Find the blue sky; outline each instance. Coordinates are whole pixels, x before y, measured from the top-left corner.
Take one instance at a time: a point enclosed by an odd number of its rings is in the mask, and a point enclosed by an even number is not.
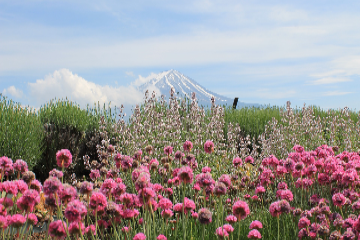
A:
[[[311,104],[326,108],[349,108],[360,110],[358,91],[360,84],[360,1],[242,1],[238,0],[150,1],[91,1],[55,1],[28,0],[24,1],[0,1],[0,91],[5,95],[23,104],[38,107],[53,98],[67,97],[83,105],[97,101],[129,105],[141,102],[142,96],[136,89],[136,79],[171,69],[175,69],[195,80],[210,90],[228,97],[239,97],[240,101],[264,104],[284,105],[288,99],[295,105]]]

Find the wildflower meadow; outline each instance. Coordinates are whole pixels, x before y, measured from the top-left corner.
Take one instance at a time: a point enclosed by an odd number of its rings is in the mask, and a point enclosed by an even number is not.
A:
[[[314,107],[305,107],[294,111],[289,104],[266,121],[259,121],[254,131],[249,128],[244,132],[239,124],[244,119],[235,110],[216,105],[214,98],[210,108],[206,109],[197,105],[195,93],[189,100],[177,99],[173,91],[169,101],[146,94],[144,104],[136,107],[128,123],[121,118],[117,121],[110,121],[104,117],[99,120],[99,140],[96,146],[97,157],[88,154],[77,156],[67,148],[59,149],[50,157],[54,167],[46,176],[35,176],[27,159],[13,159],[9,156],[0,157],[1,194],[0,205],[1,239],[121,239],[132,240],[155,239],[159,240],[174,239],[232,239],[317,239],[340,240],[360,239],[360,202],[359,198],[360,144],[358,119],[347,109],[325,113]],[[75,174],[73,167],[82,163],[84,175]]]

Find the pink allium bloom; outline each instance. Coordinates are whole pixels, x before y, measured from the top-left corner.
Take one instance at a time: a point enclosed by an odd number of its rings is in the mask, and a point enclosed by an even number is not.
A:
[[[138,196],[142,204],[143,202],[147,203],[150,199],[155,197],[156,195],[155,191],[151,188],[144,188],[139,191],[139,195]]]
[[[66,229],[67,227],[66,222],[65,222],[61,220],[56,220],[58,221],[51,222],[49,226],[49,233],[51,237],[54,237],[59,239],[63,239],[67,236],[65,228]]]
[[[167,147],[164,147],[164,152],[167,156],[168,155],[172,154],[173,150],[173,147],[169,146],[165,146]]]
[[[26,222],[26,218],[23,215],[19,214],[15,214],[14,216],[13,214],[9,220],[9,225],[13,226],[14,228],[18,228],[22,226],[24,226],[22,225]]]
[[[35,190],[40,194],[42,190],[42,185],[39,181],[35,179],[36,180],[31,181],[30,188],[31,189]]]
[[[59,151],[56,154],[57,165],[61,168],[67,168],[71,165],[72,161],[72,155],[68,149],[63,149]]]
[[[214,143],[211,141],[209,140],[205,142],[204,147],[204,151],[209,154],[213,153],[214,151]]]
[[[250,210],[248,204],[246,202],[242,201],[238,201],[234,203],[233,208],[233,214],[237,217],[239,221],[244,219],[250,214]]]
[[[195,181],[196,179],[196,184],[197,184],[201,187],[202,187],[206,186],[205,187],[210,185],[215,184],[215,182],[212,177],[211,173],[201,173],[197,175],[196,174]]]
[[[251,223],[249,227],[251,229],[262,229],[263,227],[262,223],[260,221],[256,220],[252,222]]]
[[[178,172],[178,176],[181,181],[182,182],[186,184],[191,183],[193,180],[193,172],[191,168],[187,166],[183,166],[183,168],[182,166]]]
[[[96,170],[91,170],[90,175],[89,173],[90,178],[94,181],[99,178],[100,178],[100,174],[99,170],[95,169]]]
[[[218,181],[223,183],[227,186],[225,187],[229,187],[233,184],[231,184],[231,179],[229,175],[225,174],[224,174],[220,176],[218,180]]]
[[[333,204],[336,206],[341,207],[345,204],[346,200],[345,196],[344,195],[340,193],[337,193],[333,195],[332,198]]]
[[[192,142],[187,140],[187,141],[184,142],[183,147],[184,151],[186,152],[190,152],[193,147],[193,146]]]
[[[126,188],[125,184],[121,183],[118,183],[112,190],[111,188],[111,193],[114,197],[115,195],[115,198],[119,198],[124,192],[125,194]]]
[[[18,192],[18,188],[16,183],[13,181],[5,181],[1,183],[0,184],[0,192],[3,191],[4,191],[8,194],[13,194],[11,195],[16,196]]]
[[[262,186],[260,186],[256,188],[255,191],[256,194],[263,193],[267,192],[266,191],[264,187]]]
[[[8,171],[13,168],[13,161],[9,158],[5,156],[1,157],[0,158],[0,170]]]
[[[235,168],[236,168],[242,165],[242,159],[238,157],[237,157],[233,159],[233,164]]]
[[[185,197],[184,199],[184,203],[185,213],[187,213],[187,211],[191,211],[195,209],[196,207],[195,203],[192,200]]]
[[[227,189],[226,185],[222,182],[216,182],[214,187],[214,191],[213,191],[216,196],[221,196],[226,194]]]
[[[142,150],[138,149],[140,150],[137,150],[134,154],[134,159],[139,160],[141,160],[142,152]]]
[[[54,177],[60,179],[63,177],[63,172],[58,170],[54,168],[54,169],[49,172],[49,177]]]
[[[206,166],[202,168],[202,173],[210,172],[209,173],[211,172],[211,168],[207,166]]]
[[[197,219],[198,217],[198,213],[196,212],[192,212],[191,216],[193,217],[191,218]]]
[[[173,203],[171,202],[172,201],[166,198],[162,198],[159,202],[159,207],[164,210],[167,209],[171,209],[173,205]]]
[[[236,221],[237,223],[237,217],[236,217],[233,215],[229,215],[225,218],[225,222],[226,221],[231,224],[235,223]]]
[[[81,201],[77,200],[72,200],[67,206],[65,210],[64,215],[68,220],[70,222],[78,222],[82,220],[86,215],[87,213],[87,209],[86,207]]]
[[[27,218],[27,222],[31,225],[36,225],[38,222],[38,220],[35,214],[33,213],[29,213],[31,214],[28,214]]]
[[[142,225],[144,221],[143,218],[140,218],[138,221],[139,224]]]
[[[6,217],[0,215],[0,229],[6,229],[8,226],[8,221]]]
[[[174,156],[175,160],[181,160],[183,156],[184,158],[185,154],[178,150],[178,152],[177,150]]]
[[[13,203],[12,199],[11,199],[7,197],[6,198],[4,197],[5,198],[0,198],[0,204],[2,204],[5,208],[12,207],[14,203]]]
[[[148,179],[150,179],[150,174],[149,169],[143,166],[141,166],[137,168],[132,172],[132,178],[133,182],[136,182],[137,180],[140,176],[140,175],[144,175],[144,174],[148,176]]]
[[[80,234],[80,228],[78,227],[81,227],[81,232],[83,235],[85,228],[85,227],[83,223],[81,222],[73,222],[69,224],[68,230],[70,235]]]
[[[100,191],[102,193],[105,195],[108,195],[111,191],[116,185],[116,183],[113,179],[109,178],[105,180],[101,186]]]
[[[79,191],[82,194],[90,194],[93,190],[93,184],[87,181],[85,181],[81,183]]]
[[[178,203],[174,205],[173,210],[176,212],[182,212],[183,210],[183,204],[182,203]]]
[[[212,215],[211,211],[206,208],[201,208],[198,212],[198,219],[201,224],[208,224],[212,222]]]
[[[277,187],[278,190],[284,190],[288,189],[288,187],[286,183],[284,182],[280,182]]]
[[[134,236],[133,240],[145,240],[146,238],[145,234],[141,233],[138,233]]]
[[[228,232],[222,227],[218,227],[220,228],[217,228],[215,233],[218,237],[219,239],[223,239],[229,236]]]
[[[17,161],[13,164],[14,170],[22,173],[28,171],[28,166],[26,162],[21,159],[17,159],[19,160],[15,160]]]
[[[255,229],[254,229],[250,231],[247,237],[250,239],[261,239],[262,237],[259,231]]]
[[[13,181],[17,186],[18,191],[23,194],[27,189],[28,191],[28,185],[22,180],[17,180]]]
[[[125,233],[126,233],[130,231],[130,228],[126,226],[125,226],[120,230]]]
[[[248,163],[253,164],[254,163],[254,159],[250,156],[246,157],[244,161],[246,162],[244,163]]]
[[[324,173],[319,173],[318,176],[318,181],[320,185],[326,185],[326,184],[330,183],[330,178],[328,174]]]
[[[40,202],[40,198],[39,194],[36,190],[30,189],[31,190],[26,190],[22,196],[17,200],[17,207],[21,210],[27,212],[32,212],[34,209],[35,205],[36,205]]]
[[[165,218],[165,219],[169,218],[173,216],[173,212],[169,209],[165,209],[167,210],[163,210],[161,213],[161,216]]]
[[[296,145],[293,147],[293,151],[294,150],[299,153],[305,152],[304,151],[304,147],[303,147],[300,145]]]
[[[289,213],[291,208],[290,209],[290,204],[285,200],[279,200],[281,201],[274,202],[270,205],[269,210],[270,214],[274,217],[278,217],[283,213]]]
[[[107,200],[105,196],[100,192],[94,192],[91,196],[90,201],[90,205],[89,203],[90,208],[94,209],[96,211],[103,211],[107,205]]]
[[[285,190],[278,190],[279,192],[279,197],[282,199],[284,199],[290,202],[293,201],[293,195],[291,191],[292,190],[288,190],[289,189]]]
[[[121,166],[122,170],[126,171],[132,167],[133,162],[133,158],[132,158],[129,156],[128,156],[125,155],[121,157],[121,163],[120,161]],[[117,168],[121,167],[117,165],[116,164]],[[141,159],[141,155],[139,155],[140,157]]]
[[[54,192],[58,192],[62,187],[62,183],[59,180],[58,178],[50,177],[49,178],[45,180],[43,187],[43,191],[46,195],[50,195],[56,193]]]
[[[134,209],[125,209],[124,211],[123,209],[122,216],[125,219],[132,219],[138,216],[139,214],[138,210]]]
[[[311,222],[310,221],[307,217],[303,217],[299,219],[298,226],[299,229],[305,228],[309,226],[310,226]]]
[[[223,225],[223,229],[225,229],[228,233],[232,233],[234,230],[234,228],[229,224],[225,224]]]
[[[89,235],[87,236],[94,235],[92,236],[96,235],[96,229],[95,225],[89,225],[89,226],[85,228],[85,234]]]
[[[165,236],[161,234],[159,235],[158,235],[156,239],[159,240],[167,240],[166,236]]]
[[[305,228],[304,228],[300,230],[298,234],[298,238],[301,239],[309,236],[309,231]]]
[[[64,184],[63,187],[64,188],[61,188],[59,192],[59,196],[62,202],[69,202],[77,198],[77,193],[76,189],[72,186],[68,184]]]

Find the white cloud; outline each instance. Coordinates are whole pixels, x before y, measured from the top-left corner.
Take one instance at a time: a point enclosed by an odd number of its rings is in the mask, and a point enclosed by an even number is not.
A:
[[[348,78],[344,78],[328,77],[324,77],[326,78],[322,78],[314,81],[310,84],[314,85],[331,84],[344,82],[348,82],[352,81],[352,80]]]
[[[9,94],[14,97],[18,98],[22,98],[23,94],[23,91],[19,89],[15,89],[17,88],[15,86],[12,86],[8,87],[9,88],[3,90],[3,93],[4,95]]]
[[[134,73],[132,71],[128,71],[124,73],[126,74],[126,75],[131,77],[135,77]]]
[[[327,91],[329,92],[325,92],[321,95],[326,96],[338,96],[347,95],[352,93],[354,92],[350,92],[334,91]]]
[[[134,105],[140,103],[142,100],[144,95],[133,86],[122,86],[114,87],[106,85],[104,86],[88,81],[67,69],[60,69],[42,79],[36,80],[36,83],[28,83],[31,97],[37,100],[37,104],[43,104],[51,99],[58,98],[67,98],[78,103],[84,108],[88,103],[91,106],[98,102],[108,104],[111,100],[112,106],[119,106],[122,104],[127,105]]]

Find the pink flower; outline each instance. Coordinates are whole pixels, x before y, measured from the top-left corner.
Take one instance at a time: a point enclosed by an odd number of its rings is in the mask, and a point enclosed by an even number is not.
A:
[[[231,224],[235,223],[236,221],[237,223],[237,217],[236,217],[233,215],[229,215],[225,218],[225,222],[226,221]]]
[[[252,222],[251,223],[249,227],[251,229],[262,229],[263,227],[262,223],[260,221],[256,220]]]
[[[299,153],[305,152],[304,151],[304,147],[303,147],[300,145],[296,145],[293,147],[293,151],[294,150]]]
[[[103,211],[107,205],[107,200],[105,196],[101,193],[99,192],[95,192],[91,195],[90,202],[90,208],[94,209],[96,211]]]
[[[22,225],[26,222],[26,218],[22,215],[20,214],[16,214],[12,216],[11,217],[9,220],[9,225],[13,226],[14,228],[18,228],[22,226],[24,226]]]
[[[125,226],[120,230],[125,233],[126,233],[130,231],[130,228]]]
[[[105,195],[108,195],[111,191],[114,187],[115,189],[116,183],[113,179],[109,178],[105,180],[101,186],[100,191],[102,193]]]
[[[178,172],[178,176],[181,181],[181,182],[186,183],[184,184],[191,183],[193,180],[193,172],[191,168],[187,166],[184,166],[183,168],[182,166]]]
[[[61,168],[68,168],[72,162],[72,155],[68,149],[63,149],[59,151],[56,154],[57,165]]]
[[[278,217],[283,213],[289,213],[291,209],[290,206],[290,204],[285,200],[279,200],[281,201],[274,202],[270,205],[269,210],[270,214],[274,217]]]
[[[28,171],[28,166],[26,162],[21,159],[19,159],[13,164],[14,170],[15,170],[22,173]]]
[[[14,181],[13,181],[17,186],[18,191],[23,194],[27,189],[28,191],[28,185],[22,180],[16,180]]]
[[[228,233],[232,233],[234,230],[234,228],[229,224],[225,224],[223,225],[223,229],[225,229]]]
[[[162,198],[159,202],[159,207],[164,210],[169,209],[171,209],[173,205],[173,204],[170,200],[166,198]]]
[[[181,160],[183,156],[184,158],[185,154],[178,150],[178,152],[177,150],[174,156],[176,161],[177,160]]]
[[[192,212],[191,216],[193,217],[191,218],[197,219],[198,217],[198,213],[196,212]]]
[[[223,239],[229,236],[228,232],[222,227],[218,227],[220,228],[217,228],[215,233],[218,237],[219,239]]]
[[[53,194],[58,191],[62,188],[62,184],[59,180],[59,179],[52,177],[50,177],[46,180],[45,181],[43,187],[43,191],[46,195],[50,195]]]
[[[345,204],[346,200],[345,196],[344,195],[340,193],[337,193],[333,195],[332,198],[333,204],[336,206],[341,207]]]
[[[307,217],[303,217],[299,219],[298,226],[299,229],[305,228],[311,225],[309,224],[311,223],[309,219]]]
[[[169,209],[165,209],[167,210],[163,210],[161,213],[161,216],[165,218],[165,219],[169,218],[173,216],[173,212]]]
[[[247,237],[250,239],[261,239],[262,237],[259,231],[255,229],[254,229],[250,231]]]
[[[291,202],[292,200],[293,202],[293,195],[291,191],[289,190],[278,190],[279,194],[279,197],[282,199],[284,199]]]
[[[66,236],[66,230],[65,230],[67,227],[66,222],[65,222],[61,220],[56,220],[58,221],[51,222],[49,226],[49,233],[51,237],[55,237],[59,239],[64,239]]]
[[[0,192],[3,191],[4,191],[8,194],[13,194],[11,195],[16,196],[18,192],[18,189],[17,184],[13,181],[6,181],[1,183],[0,184]]]
[[[224,174],[220,176],[218,181],[223,183],[227,186],[225,187],[229,187],[233,184],[231,184],[231,179],[229,175],[225,174]]]
[[[35,190],[29,189],[31,190],[26,190],[22,196],[17,200],[17,207],[21,210],[27,212],[32,212],[34,209],[35,205],[39,203],[40,202],[40,198],[39,193]]]
[[[76,189],[72,186],[68,184],[64,184],[63,187],[64,188],[61,188],[59,192],[59,196],[62,201],[62,202],[66,203],[71,201],[77,198],[77,193]]]
[[[73,222],[71,223],[70,224],[68,230],[70,235],[80,234],[80,229],[81,227],[81,232],[83,235],[85,228],[85,227],[83,223],[81,222]]]
[[[0,229],[6,229],[8,226],[8,221],[6,217],[0,215]]]
[[[100,174],[99,170],[95,169],[96,170],[91,170],[90,175],[89,173],[90,178],[94,181],[98,178],[100,178]]]
[[[156,239],[159,240],[167,240],[166,236],[159,234],[161,235],[158,235]]]
[[[208,224],[212,222],[212,213],[206,208],[201,208],[198,212],[198,219],[201,224]]]
[[[0,158],[0,170],[3,170],[5,172],[11,170],[13,167],[13,163],[11,159],[5,156],[1,157]],[[3,177],[2,175],[1,177]]]
[[[242,165],[242,159],[238,157],[237,157],[233,159],[233,164],[235,168],[236,166],[236,168]]]
[[[145,234],[141,233],[139,233],[135,235],[133,239],[134,240],[145,240],[146,238]]]
[[[214,143],[211,141],[209,140],[205,142],[204,147],[204,151],[209,154],[213,153],[214,151]]]
[[[264,187],[260,186],[256,188],[255,191],[256,194],[262,193],[266,193],[264,192],[266,191]]]
[[[31,181],[30,185],[30,189],[36,190],[39,194],[41,193],[42,189],[42,185],[39,181],[35,179],[36,180]]]
[[[27,218],[27,222],[31,225],[36,225],[38,222],[38,220],[35,214],[33,213],[29,213],[31,214],[28,214]]]
[[[63,177],[63,172],[58,170],[54,168],[54,169],[49,172],[49,177],[54,177],[60,179]]]
[[[187,140],[187,141],[184,142],[183,147],[184,151],[189,152],[190,152],[193,147],[193,146],[192,142]]]
[[[254,159],[250,156],[249,156],[245,158],[245,163],[253,164],[254,163]]]
[[[165,146],[167,147],[164,147],[164,152],[167,156],[168,155],[172,154],[173,150],[173,147],[169,146]]]
[[[211,168],[207,166],[206,166],[202,168],[202,173],[210,172],[209,173],[211,172]]]
[[[85,234],[87,234],[90,238],[92,234],[93,236],[96,235],[96,229],[95,225],[89,225],[89,226],[85,228]]]
[[[72,200],[67,206],[64,213],[65,217],[67,218],[69,222],[78,222],[82,220],[85,216],[87,213],[87,209],[86,207],[81,201],[77,200]]]
[[[247,203],[243,201],[238,201],[234,203],[233,208],[233,213],[238,219],[238,221],[245,219],[250,213],[250,211],[249,207]]]

